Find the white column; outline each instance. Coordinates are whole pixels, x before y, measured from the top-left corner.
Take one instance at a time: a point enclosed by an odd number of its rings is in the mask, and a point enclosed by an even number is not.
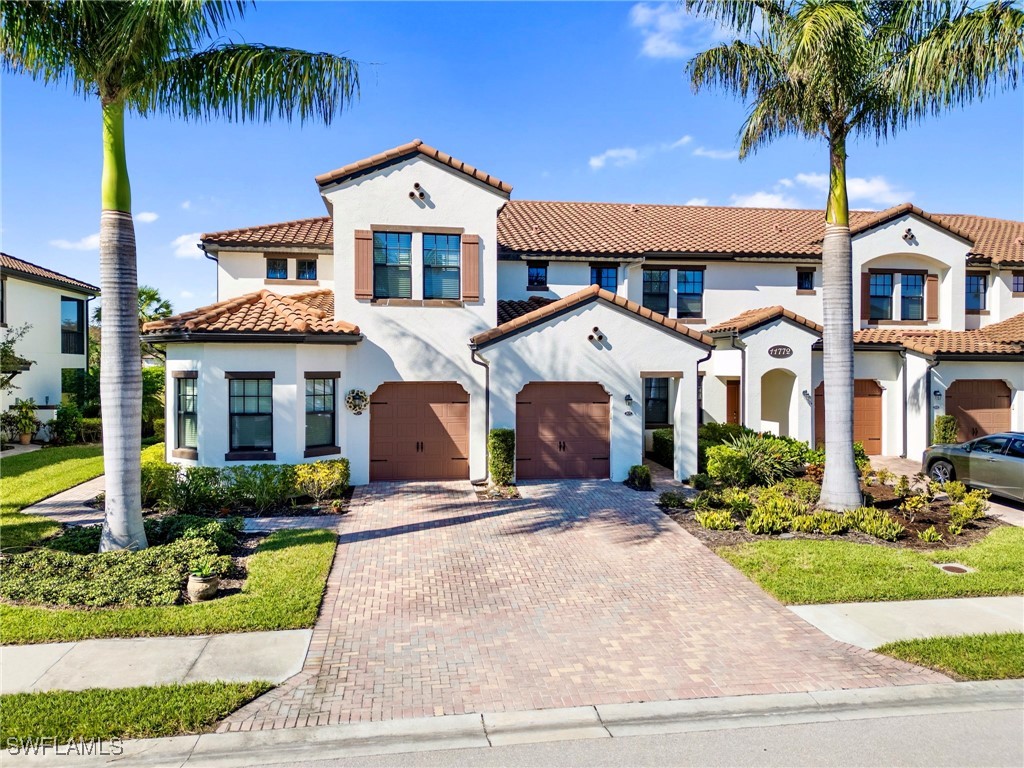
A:
[[[675,400],[673,408],[674,476],[677,481],[684,481],[697,471],[697,428],[698,424],[696,394],[696,374],[677,379]]]

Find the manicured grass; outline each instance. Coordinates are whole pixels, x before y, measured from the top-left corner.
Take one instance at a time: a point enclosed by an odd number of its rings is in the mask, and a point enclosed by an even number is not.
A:
[[[86,610],[41,608],[0,604],[0,642],[11,644],[21,644],[81,640],[87,638],[180,635],[301,628],[310,627],[315,623],[336,545],[335,533],[325,530],[294,530],[276,532],[267,538],[249,562],[249,575],[242,592],[205,603],[156,607]]]
[[[924,552],[837,541],[797,540],[771,540],[720,548],[718,553],[783,603],[798,604],[898,600],[1024,594],[1024,529],[1009,526],[996,529],[975,545],[959,549]],[[935,562],[958,562],[977,569],[975,573],[949,575],[934,567]]]
[[[901,641],[887,644],[877,648],[877,652],[915,664],[935,669],[959,680],[1024,679],[1024,633],[1008,633],[1004,634],[984,634]]]
[[[205,682],[122,689],[96,689],[0,695],[0,739],[6,746],[9,739],[52,737],[59,743],[75,739],[150,738],[202,732],[232,712],[273,687],[270,683],[259,681],[246,683]]]
[[[20,510],[67,489],[103,474],[102,446],[98,444],[49,448],[0,459],[0,546],[5,551],[16,551],[35,545],[41,540],[56,533],[61,528],[58,524],[43,517],[21,514]]]

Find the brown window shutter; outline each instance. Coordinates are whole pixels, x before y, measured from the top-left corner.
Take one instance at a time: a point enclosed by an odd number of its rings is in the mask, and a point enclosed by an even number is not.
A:
[[[354,291],[356,299],[373,299],[373,236],[370,230],[356,230],[355,235],[354,264]]]
[[[938,275],[934,274],[928,274],[926,278],[925,295],[926,317],[928,321],[939,320],[939,282]]]
[[[862,276],[861,305],[861,319],[866,321],[870,319],[870,274],[865,272]]]
[[[462,253],[461,260],[462,297],[464,301],[475,302],[480,300],[480,239],[478,235],[463,234],[461,242]]]

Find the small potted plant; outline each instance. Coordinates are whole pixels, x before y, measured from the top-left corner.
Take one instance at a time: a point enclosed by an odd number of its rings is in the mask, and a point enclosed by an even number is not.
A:
[[[340,499],[333,499],[330,503],[331,509],[334,514],[342,514],[345,512],[344,507],[344,502]]]
[[[219,576],[216,569],[216,560],[212,557],[196,559],[192,566],[187,585],[187,594],[190,602],[195,603],[209,600],[215,597],[219,588]]]
[[[36,405],[33,399],[29,398],[18,402],[15,408],[15,421],[16,431],[19,435],[20,442],[23,446],[30,444],[32,438],[40,428],[41,423],[36,417]]]

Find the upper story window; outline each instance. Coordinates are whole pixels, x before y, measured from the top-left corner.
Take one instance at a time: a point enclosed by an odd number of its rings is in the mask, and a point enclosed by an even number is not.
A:
[[[461,297],[460,278],[461,243],[459,235],[425,233],[423,237],[423,261],[424,299],[452,299],[457,300]]]
[[[230,378],[229,383],[229,443],[231,452],[262,453],[271,453],[273,449],[273,378]]]
[[[85,304],[84,300],[61,297],[61,352],[67,354],[85,354]]]
[[[986,310],[987,276],[982,274],[969,274],[966,275],[965,291],[966,297],[966,308],[967,312],[980,312]]]
[[[797,283],[796,287],[798,291],[814,291],[814,270],[801,270],[803,269],[797,271]]]
[[[176,386],[176,408],[177,424],[175,440],[175,447],[179,449],[187,449],[196,450],[198,446],[197,387],[197,379],[193,377],[175,378]]]
[[[892,319],[893,273],[872,273],[869,277],[869,320],[888,320]]]
[[[655,312],[667,315],[669,310],[669,270],[643,270],[643,295],[642,300],[643,306]]]
[[[1024,272],[1013,272],[1011,278],[1011,291],[1015,294],[1024,293]]]
[[[546,290],[548,286],[547,282],[548,278],[548,267],[547,263],[530,263],[527,267],[527,288],[535,290]]]
[[[373,232],[373,298],[411,298],[411,256],[412,250],[411,233]]]
[[[306,378],[305,383],[305,421],[306,447],[311,448],[331,446],[335,445],[335,416],[336,412],[335,389],[336,380],[332,378]]]
[[[679,269],[677,277],[677,318],[698,318],[703,317],[703,303],[704,275],[703,270]]]
[[[6,326],[7,322],[6,309],[7,302],[6,291],[6,285],[7,283],[6,278],[0,278],[0,326]]]
[[[285,258],[266,258],[266,279],[271,280],[284,280],[288,279],[288,260]]]
[[[317,280],[317,259],[298,259],[296,267],[296,279],[301,280],[308,280],[313,281]]]
[[[925,275],[918,273],[902,273],[901,278],[901,319],[917,321],[924,319],[924,297]]]
[[[668,378],[649,378],[644,380],[645,393],[644,418],[645,426],[668,424]]]
[[[617,292],[617,278],[618,268],[615,266],[591,266],[590,285],[596,285],[605,290],[615,293]]]

